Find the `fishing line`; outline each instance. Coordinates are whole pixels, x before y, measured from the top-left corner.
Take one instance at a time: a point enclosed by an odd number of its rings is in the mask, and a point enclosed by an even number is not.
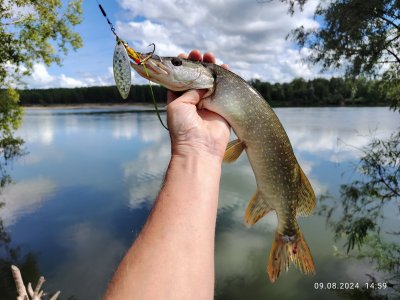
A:
[[[96,1],[102,14],[105,18],[110,27],[111,31],[115,36],[117,40],[117,44],[121,42],[127,52],[128,56],[134,60],[136,64],[141,65],[142,65],[145,71],[148,78],[150,78],[150,75],[146,66],[144,63],[145,62],[151,57],[152,53],[154,53],[155,49],[155,45],[153,43],[154,48],[151,54],[143,59],[142,58],[142,57],[131,48],[129,47],[127,43],[120,39],[118,35],[116,34],[114,25],[113,24],[109,19],[105,11],[99,1],[97,0]],[[149,85],[151,93],[153,104],[158,118],[162,126],[167,130],[169,130],[167,126],[164,123],[161,118],[160,112],[159,112],[152,87],[150,79],[149,80]],[[129,88],[128,91],[129,93]]]
[[[116,35],[115,29],[111,21],[109,20],[105,11],[101,5],[98,0],[96,0],[97,4],[98,4],[99,8],[103,15],[106,19],[108,23],[113,34],[115,35],[118,40],[120,40],[117,34]]]

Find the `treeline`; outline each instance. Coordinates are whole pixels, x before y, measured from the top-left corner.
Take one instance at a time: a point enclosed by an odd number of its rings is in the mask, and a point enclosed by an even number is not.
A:
[[[132,85],[128,98],[125,101],[120,95],[116,86],[95,86],[91,87],[69,88],[32,89],[19,90],[20,96],[20,103],[25,106],[34,105],[65,105],[69,104],[73,105],[97,103],[111,104],[132,103],[153,103],[150,87],[147,85]],[[157,102],[166,102],[167,89],[157,85],[152,85],[152,89],[154,93],[154,97]]]
[[[390,101],[387,96],[381,81],[375,80],[367,80],[363,78],[355,79],[332,78],[328,79],[319,78],[307,81],[301,78],[298,78],[289,83],[275,83],[263,82],[259,80],[253,80],[249,81],[272,106],[332,106],[347,105],[368,106],[389,105]],[[39,105],[80,104],[101,103],[110,104],[133,103],[152,103],[152,98],[151,91],[148,85],[132,85],[130,93],[127,99],[123,100],[115,86],[90,87],[68,89],[64,88],[40,89],[20,90],[20,100],[22,105]],[[167,93],[165,88],[157,85],[152,85],[153,90],[156,101],[161,103],[165,103]]]

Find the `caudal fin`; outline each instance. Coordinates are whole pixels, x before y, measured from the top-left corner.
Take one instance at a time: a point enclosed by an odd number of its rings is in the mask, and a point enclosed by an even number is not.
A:
[[[287,271],[291,261],[300,269],[300,271],[305,274],[315,274],[315,269],[313,260],[308,246],[300,230],[296,236],[285,236],[276,232],[269,257],[268,268],[268,274],[271,282],[275,282],[283,269]]]

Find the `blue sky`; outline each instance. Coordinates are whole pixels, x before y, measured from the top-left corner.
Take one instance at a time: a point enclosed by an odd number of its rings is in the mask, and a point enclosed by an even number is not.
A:
[[[118,35],[138,51],[148,51],[147,44],[156,43],[156,54],[163,56],[172,56],[196,48],[202,51],[211,51],[216,54],[219,63],[228,63],[232,70],[246,79],[256,78],[273,82],[287,82],[296,77],[312,78],[321,76],[318,67],[308,65],[302,61],[309,53],[309,49],[300,49],[285,39],[290,30],[302,25],[308,28],[320,25],[312,18],[317,1],[309,0],[302,13],[297,11],[293,16],[287,15],[287,6],[276,0],[264,3],[254,0],[247,1],[239,0],[206,0],[200,1],[188,0],[104,0],[101,3],[116,28]],[[26,79],[28,87],[36,88],[86,86],[114,84],[112,72],[112,59],[115,43],[115,39],[95,0],[86,0],[83,4],[84,21],[75,29],[83,36],[84,46],[76,51],[71,51],[63,60],[63,65],[47,67],[40,63],[37,64],[31,77]],[[132,83],[145,83],[136,74],[132,74]],[[329,76],[333,73],[322,75]]]

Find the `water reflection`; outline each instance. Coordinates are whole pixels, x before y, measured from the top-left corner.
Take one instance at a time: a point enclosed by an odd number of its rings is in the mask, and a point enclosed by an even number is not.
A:
[[[109,231],[105,228],[99,229],[97,225],[87,222],[73,224],[61,232],[60,237],[61,243],[68,255],[64,261],[60,261],[53,272],[48,287],[54,289],[58,289],[62,291],[73,291],[74,295],[79,295],[81,299],[101,299],[104,289],[109,279],[112,275],[114,269],[109,266],[115,265],[115,261],[121,260],[126,247],[125,242],[117,238]]]
[[[113,109],[53,110],[27,110],[21,135],[27,141],[28,155],[13,166],[13,176],[17,183],[4,196],[9,203],[0,210],[0,216],[7,220],[7,229],[13,233],[14,244],[23,244],[25,251],[38,252],[38,263],[52,289],[61,289],[64,296],[74,295],[79,299],[96,299],[100,297],[116,265],[143,225],[161,184],[170,156],[169,137],[153,113],[135,113],[130,109]],[[216,244],[216,294],[218,299],[293,299],[341,299],[337,294],[326,291],[315,292],[313,282],[329,282],[341,280],[365,280],[363,274],[372,268],[365,263],[332,256],[333,235],[325,225],[325,219],[318,216],[299,219],[300,224],[315,260],[317,275],[313,277],[302,276],[293,266],[274,286],[268,282],[265,268],[277,220],[273,212],[251,228],[246,228],[243,221],[245,208],[256,188],[254,177],[246,156],[242,155],[236,163],[223,167],[218,212]],[[317,194],[328,191],[334,194],[342,180],[341,174],[360,154],[356,148],[347,146],[349,144],[359,147],[369,142],[363,135],[376,128],[378,137],[388,135],[398,124],[397,115],[384,108],[334,108],[276,109],[287,131],[301,165],[309,177]]]
[[[2,192],[1,197],[5,206],[0,211],[0,217],[3,221],[5,226],[9,226],[16,222],[18,218],[24,215],[35,213],[45,202],[49,200],[49,199],[56,189],[56,183],[50,179],[44,178],[34,178],[34,179],[22,181],[14,184],[7,185]]]
[[[355,159],[361,156],[359,149],[368,144],[371,135],[381,138],[387,138],[398,125],[398,117],[395,112],[391,111],[384,107],[378,108],[314,108],[310,110],[302,108],[281,108],[275,110],[284,125],[293,146],[296,151],[315,155],[334,162],[342,162]]]

